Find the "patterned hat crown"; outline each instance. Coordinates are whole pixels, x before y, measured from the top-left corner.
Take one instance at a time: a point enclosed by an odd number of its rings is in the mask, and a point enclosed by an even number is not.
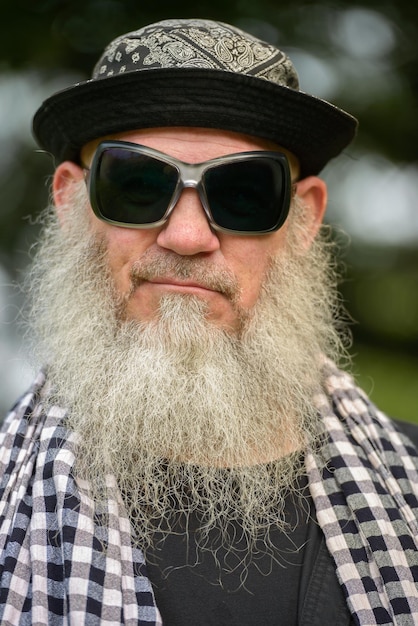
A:
[[[190,68],[219,70],[263,78],[279,85],[299,90],[298,76],[290,59],[279,49],[250,35],[231,25],[213,21],[197,20],[166,20],[118,37],[108,45],[93,71],[93,78],[107,77],[126,72],[150,69]]]

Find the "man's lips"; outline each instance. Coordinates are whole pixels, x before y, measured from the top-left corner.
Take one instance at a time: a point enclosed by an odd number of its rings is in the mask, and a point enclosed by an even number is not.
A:
[[[158,289],[158,287],[165,288],[182,291],[195,291],[193,292],[201,291],[219,293],[223,293],[218,289],[216,289],[203,283],[191,280],[184,280],[176,278],[162,277],[158,278],[154,278],[142,281],[142,285],[146,284],[151,285],[155,285]]]

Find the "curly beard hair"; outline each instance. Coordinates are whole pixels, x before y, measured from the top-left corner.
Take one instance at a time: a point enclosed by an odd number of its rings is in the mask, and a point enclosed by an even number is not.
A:
[[[68,407],[68,427],[78,434],[77,462],[74,471],[79,482],[86,481],[97,502],[106,497],[106,474],[114,475],[131,522],[133,538],[145,550],[157,529],[171,532],[174,513],[196,514],[200,521],[198,544],[205,548],[210,530],[216,529],[220,544],[229,546],[229,521],[239,520],[249,551],[261,537],[269,551],[269,530],[273,527],[285,530],[284,502],[304,472],[303,452],[307,447],[320,449],[323,433],[314,398],[321,386],[321,359],[324,354],[336,360],[343,354],[336,318],[340,309],[336,287],[336,273],[330,260],[330,243],[320,236],[308,251],[303,250],[304,208],[296,197],[291,211],[288,244],[271,262],[258,302],[252,310],[239,310],[237,278],[198,259],[180,257],[174,253],[144,254],[132,269],[132,284],[158,274],[196,277],[223,290],[236,310],[240,325],[238,333],[230,334],[208,322],[205,303],[196,296],[170,295],[162,298],[157,317],[145,323],[125,319],[126,297],[116,293],[110,273],[105,242],[90,236],[85,185],[78,186],[62,228],[52,210],[47,211],[41,242],[28,280],[31,302],[30,333],[36,336],[35,354],[47,365],[52,391],[49,401]]]

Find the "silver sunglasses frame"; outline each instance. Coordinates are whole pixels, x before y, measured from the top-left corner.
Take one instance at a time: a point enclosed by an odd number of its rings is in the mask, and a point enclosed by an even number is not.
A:
[[[163,226],[168,220],[185,188],[192,188],[196,190],[208,221],[213,230],[242,236],[267,234],[279,230],[288,217],[291,202],[296,186],[292,183],[289,162],[285,154],[278,151],[248,151],[231,154],[195,164],[187,163],[159,151],[140,144],[115,140],[107,140],[101,142],[97,147],[90,167],[83,166],[91,206],[96,216],[101,220],[119,227],[138,229],[149,229]],[[230,229],[218,225],[213,218],[203,182],[203,175],[210,169],[224,164],[260,158],[270,158],[280,163],[284,174],[283,179],[283,210],[277,223],[272,227],[266,230],[246,231]],[[176,187],[163,217],[156,222],[141,224],[134,224],[112,220],[102,214],[96,192],[95,180],[98,175],[98,168],[103,153],[110,148],[121,148],[156,159],[175,168],[178,174]]]

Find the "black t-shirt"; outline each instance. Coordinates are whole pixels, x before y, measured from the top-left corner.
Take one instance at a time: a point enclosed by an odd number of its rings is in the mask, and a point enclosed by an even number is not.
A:
[[[211,552],[197,548],[193,529],[186,535],[182,533],[168,535],[163,542],[155,541],[153,549],[147,552],[147,569],[155,594],[156,602],[166,626],[261,626],[293,626],[297,624],[299,586],[310,515],[311,503],[304,479],[302,486],[303,498],[293,495],[287,497],[286,516],[291,530],[286,533],[276,530],[271,531],[271,540],[274,547],[274,559],[263,550],[254,555],[247,569],[239,565],[240,557],[234,553],[225,554],[224,548],[217,549],[216,556]],[[234,547],[238,555],[246,550],[237,524]],[[197,522],[191,519],[189,529]]]

